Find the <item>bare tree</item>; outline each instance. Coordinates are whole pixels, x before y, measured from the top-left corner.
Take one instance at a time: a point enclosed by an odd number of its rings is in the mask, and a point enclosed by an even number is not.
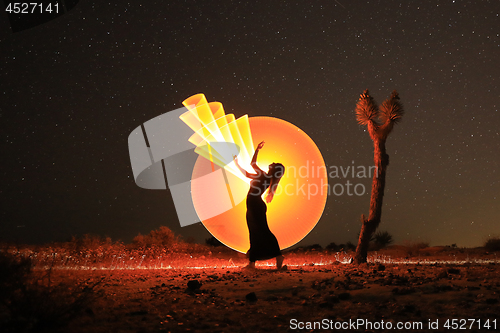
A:
[[[369,215],[367,220],[363,214],[361,217],[362,226],[354,259],[355,264],[365,263],[367,260],[367,253],[370,240],[374,234],[381,221],[381,216],[385,184],[386,170],[389,163],[389,157],[386,152],[385,143],[388,136],[391,132],[394,125],[400,121],[404,112],[403,108],[399,100],[399,96],[397,92],[393,91],[390,97],[384,101],[380,107],[377,106],[374,100],[369,94],[367,89],[361,95],[356,107],[356,117],[359,124],[367,127],[370,136],[374,145],[374,163],[376,167],[376,171],[373,176]]]

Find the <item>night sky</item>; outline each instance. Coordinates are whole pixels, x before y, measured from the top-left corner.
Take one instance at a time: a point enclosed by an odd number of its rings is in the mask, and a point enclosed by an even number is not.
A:
[[[13,34],[4,12],[0,17],[1,200],[0,241],[35,243],[65,240],[88,233],[129,241],[136,235],[166,225],[178,233],[201,241],[210,236],[201,224],[180,228],[169,190],[144,190],[134,184],[127,143],[129,133],[144,122],[180,106],[184,99],[202,91],[209,101],[222,102],[228,114],[279,117],[301,128],[316,142],[328,166],[367,166],[374,164],[372,142],[366,130],[357,124],[354,111],[360,93],[367,88],[379,104],[396,88],[407,112],[386,141],[390,158],[380,230],[388,230],[398,243],[425,241],[433,245],[481,246],[488,237],[499,235],[500,95],[500,19],[500,1],[463,1],[459,0],[411,1],[245,1],[134,1],[96,2],[81,0],[73,10],[51,22]],[[318,226],[299,244],[355,242],[360,228],[360,214],[368,214],[371,179],[330,179],[331,184],[348,180],[366,185],[365,196],[330,195]]]

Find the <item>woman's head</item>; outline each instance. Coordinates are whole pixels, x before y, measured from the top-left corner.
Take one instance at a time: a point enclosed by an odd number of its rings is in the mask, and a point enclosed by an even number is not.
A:
[[[269,165],[269,168],[268,175],[278,180],[284,175],[285,169],[284,165],[280,163],[273,163]]]
[[[269,189],[267,193],[266,200],[267,203],[271,202],[273,198],[280,180],[284,174],[285,170],[285,167],[280,163],[272,163],[269,167],[268,176],[271,176],[271,181]]]

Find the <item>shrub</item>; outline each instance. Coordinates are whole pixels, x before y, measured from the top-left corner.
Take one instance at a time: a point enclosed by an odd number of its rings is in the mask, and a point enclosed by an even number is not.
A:
[[[338,252],[339,250],[339,246],[334,242],[333,242],[329,244],[325,247],[325,250],[333,252]]]
[[[124,246],[119,242],[113,242],[110,237],[102,237],[98,235],[86,234],[82,236],[84,237],[78,238],[73,236],[69,244],[69,246],[73,248],[76,252],[99,252],[108,251],[117,246]]]
[[[16,257],[5,251],[0,251],[0,326],[4,332],[52,331],[64,327],[78,314],[83,310],[88,308],[94,297],[94,289],[100,282],[92,283],[88,281],[82,282],[76,285],[62,284],[54,285],[51,281],[51,270],[36,274],[31,270],[31,260],[28,258]]]
[[[172,230],[165,226],[161,226],[158,230],[153,230],[147,235],[142,235],[140,234],[133,239],[133,244],[137,247],[143,248],[150,247],[154,246],[162,248],[168,248],[174,250],[179,240],[178,236],[176,236]]]
[[[311,244],[313,245],[306,246],[305,249],[307,251],[316,251],[318,252],[322,251],[322,246],[319,244]]]
[[[379,231],[373,236],[373,240],[376,249],[381,249],[386,247],[390,244],[394,242],[393,237],[389,232],[385,231]]]
[[[356,245],[350,241],[347,241],[349,242],[339,244],[338,246],[338,250],[336,251],[355,251],[356,249]]]
[[[488,251],[500,251],[500,238],[498,237],[493,237],[489,239],[484,243],[484,248]]]

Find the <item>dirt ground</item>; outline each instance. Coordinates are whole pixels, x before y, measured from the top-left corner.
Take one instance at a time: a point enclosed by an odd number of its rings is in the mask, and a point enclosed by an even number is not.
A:
[[[248,270],[238,266],[219,268],[96,270],[54,270],[53,278],[77,283],[87,279],[104,279],[97,288],[97,297],[80,316],[73,320],[67,328],[68,332],[237,332],[315,332],[338,331],[378,332],[391,331],[409,332],[414,331],[426,332],[462,330],[474,332],[493,331],[500,331],[500,265],[489,254],[487,263],[476,259],[470,261],[463,252],[434,258],[431,248],[425,255],[425,263],[399,262],[393,259],[389,264],[383,261],[357,266],[336,262],[324,265],[310,264],[288,266],[286,271],[277,271],[269,266],[260,266],[255,270]],[[455,259],[453,263],[447,262],[451,258]]]

